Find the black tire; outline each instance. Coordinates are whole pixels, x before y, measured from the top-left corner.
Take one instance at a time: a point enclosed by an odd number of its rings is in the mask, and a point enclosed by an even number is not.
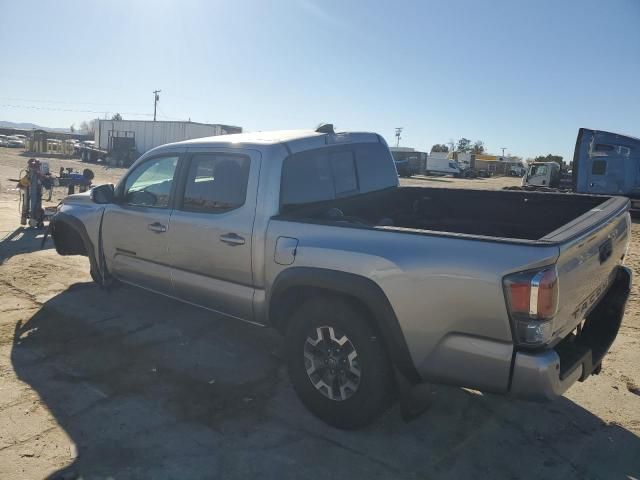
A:
[[[355,429],[367,425],[390,407],[394,396],[394,385],[392,368],[381,340],[368,323],[364,312],[345,298],[327,295],[314,297],[305,301],[292,315],[286,337],[286,357],[290,379],[300,399],[309,410],[323,421],[335,427],[343,429]],[[360,374],[356,391],[343,399],[338,400],[330,398],[313,384],[305,363],[305,348],[309,348],[308,337],[316,333],[318,327],[331,327],[339,338],[346,336],[357,353],[357,363]]]

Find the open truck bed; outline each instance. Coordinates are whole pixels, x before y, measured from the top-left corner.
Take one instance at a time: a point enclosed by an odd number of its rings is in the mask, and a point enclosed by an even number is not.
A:
[[[296,219],[325,220],[389,228],[397,228],[488,237],[536,241],[549,240],[557,230],[565,228],[585,214],[596,215],[603,211],[604,204],[625,203],[622,199],[612,202],[610,197],[603,196],[517,191],[495,191],[408,187],[400,187],[357,196],[302,206],[285,208],[285,214]]]

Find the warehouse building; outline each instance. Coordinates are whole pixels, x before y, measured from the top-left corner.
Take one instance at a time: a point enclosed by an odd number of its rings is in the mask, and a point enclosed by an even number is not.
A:
[[[110,152],[118,145],[124,145],[128,148],[133,149],[140,155],[158,146],[170,143],[198,138],[238,133],[242,133],[242,127],[219,124],[209,124],[186,121],[111,120],[105,120],[95,119],[95,144],[96,148]]]

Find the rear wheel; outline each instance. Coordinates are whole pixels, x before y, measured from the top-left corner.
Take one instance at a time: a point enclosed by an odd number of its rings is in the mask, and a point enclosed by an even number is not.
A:
[[[288,368],[290,377],[297,394],[308,409],[325,422],[338,428],[349,429],[358,428],[368,424],[388,408],[393,397],[393,373],[384,348],[375,332],[368,323],[364,312],[346,299],[339,297],[323,296],[309,299],[294,312],[286,338]]]

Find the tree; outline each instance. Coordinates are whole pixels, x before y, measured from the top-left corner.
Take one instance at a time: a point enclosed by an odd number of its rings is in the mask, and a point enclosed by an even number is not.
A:
[[[122,114],[116,113],[112,116],[111,120],[115,121],[119,121],[123,120],[123,119],[121,115]]]
[[[71,124],[71,127],[70,125],[69,129],[71,133],[75,133],[75,124]]]
[[[565,165],[562,156],[549,154],[546,156],[538,156],[534,158],[535,163],[536,162],[554,162],[559,163],[560,167],[564,167]]]
[[[84,133],[89,135],[93,135],[95,132],[95,123],[94,119],[89,121],[83,121],[80,123],[79,130]]]
[[[449,152],[449,149],[447,145],[443,144],[434,144],[431,149],[431,152]]]
[[[481,154],[485,152],[485,150],[484,143],[480,140],[476,140],[478,141],[474,142],[473,146],[471,149],[472,153],[477,154]]]
[[[464,138],[459,139],[457,143],[457,148],[455,149],[459,152],[466,152],[471,151],[471,140],[468,139],[463,137]]]

